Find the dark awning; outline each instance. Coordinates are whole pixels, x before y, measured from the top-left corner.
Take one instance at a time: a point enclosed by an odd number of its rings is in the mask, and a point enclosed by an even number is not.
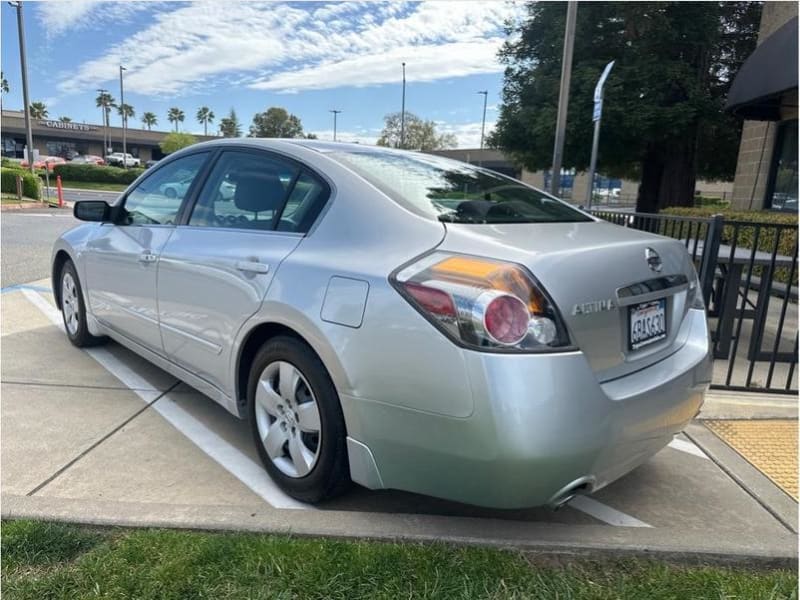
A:
[[[732,84],[727,98],[726,109],[745,119],[773,121],[780,120],[780,105],[782,93],[798,87],[798,18],[794,17],[777,30],[760,44],[742,65]]]

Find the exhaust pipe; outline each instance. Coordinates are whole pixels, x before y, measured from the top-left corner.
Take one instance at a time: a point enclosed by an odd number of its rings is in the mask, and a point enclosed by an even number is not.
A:
[[[595,478],[592,476],[583,476],[566,485],[553,495],[547,504],[554,511],[558,510],[567,504],[580,494],[590,494],[593,490],[595,483]]]

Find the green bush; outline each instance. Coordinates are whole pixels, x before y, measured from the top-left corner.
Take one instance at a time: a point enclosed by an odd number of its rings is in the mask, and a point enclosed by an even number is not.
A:
[[[53,177],[60,175],[63,180],[67,180],[73,182],[85,182],[108,183],[130,184],[140,175],[144,172],[144,169],[132,168],[126,169],[110,166],[103,166],[88,164],[68,164],[56,165],[53,172]]]
[[[757,227],[751,226],[734,226],[735,222],[747,222],[780,225],[793,227],[762,227],[758,235],[757,250],[772,254],[777,242],[777,255],[792,256],[797,253],[798,213],[783,213],[771,211],[750,211],[727,209],[721,209],[717,207],[675,207],[662,210],[661,214],[696,217],[709,217],[718,213],[724,217],[726,224],[723,229],[722,244],[731,245],[735,241],[738,248],[753,249]],[[785,283],[789,280],[789,268],[782,267],[775,270],[775,280]],[[754,271],[754,275],[759,275],[762,269],[758,266]],[[705,236],[705,224],[701,229],[701,236]],[[796,272],[793,281],[798,282]],[[662,234],[669,235],[669,229]],[[678,234],[670,237],[680,237]]]
[[[40,199],[41,191],[41,186],[39,178],[28,171],[18,168],[4,166],[0,169],[1,173],[1,188],[3,193],[7,193],[16,194],[16,178],[18,174],[23,177],[23,195],[36,200]]]

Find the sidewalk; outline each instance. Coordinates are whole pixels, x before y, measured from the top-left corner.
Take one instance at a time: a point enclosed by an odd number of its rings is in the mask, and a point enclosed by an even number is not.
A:
[[[797,531],[798,471],[798,397],[757,393],[746,393],[711,390],[696,423],[687,431],[687,435],[699,446],[755,499],[792,531]]]

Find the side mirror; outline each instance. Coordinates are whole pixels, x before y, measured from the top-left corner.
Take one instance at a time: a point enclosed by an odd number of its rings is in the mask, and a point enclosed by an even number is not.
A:
[[[73,213],[76,218],[82,221],[99,222],[109,221],[110,217],[111,207],[104,201],[87,200],[85,201],[79,201],[74,204]]]

